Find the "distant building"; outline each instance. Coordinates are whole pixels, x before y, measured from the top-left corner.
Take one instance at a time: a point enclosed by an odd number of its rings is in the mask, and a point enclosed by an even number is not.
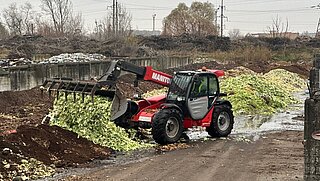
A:
[[[133,30],[133,35],[137,35],[148,36],[153,36],[153,35],[157,36],[161,34],[161,31],[155,30],[157,31],[142,30]]]
[[[299,33],[297,32],[298,33],[290,32],[283,32],[281,33],[277,32],[272,32],[268,33],[255,33],[251,34],[251,36],[256,37],[266,37],[271,38],[280,37],[287,38],[293,40],[297,38],[298,36],[299,38]]]

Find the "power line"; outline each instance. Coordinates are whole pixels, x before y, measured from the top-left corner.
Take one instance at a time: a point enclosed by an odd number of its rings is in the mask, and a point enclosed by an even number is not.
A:
[[[253,22],[237,21],[229,21],[229,23],[245,24],[249,24],[264,25],[271,24],[273,23],[272,21],[266,22],[268,21],[261,22],[255,21],[257,22]],[[309,23],[292,23],[288,24],[291,26],[295,25],[293,26],[308,25],[313,25],[315,24],[311,22]]]
[[[270,15],[270,12],[265,12],[267,13],[258,13],[254,14],[250,13],[228,13],[231,17],[234,16],[238,17],[236,18],[241,17],[248,17],[257,16],[257,14],[262,15]],[[314,12],[296,12],[294,13],[295,15],[300,14],[304,14],[302,15],[309,14],[314,14]]]
[[[148,18],[133,18],[133,20],[141,20],[139,21],[151,20]],[[159,21],[163,19],[157,18],[154,19],[157,21]]]
[[[151,6],[138,4],[126,3],[123,4],[126,5],[139,7],[154,8],[160,9],[158,8],[163,9],[167,9],[176,8],[174,7],[170,7],[156,6]]]
[[[231,12],[236,13],[268,13],[275,12],[273,13],[280,12],[298,12],[302,11],[305,12],[307,10],[313,10],[310,8],[300,8],[298,9],[281,9],[265,10],[244,10],[239,9],[235,10],[231,9],[232,10],[228,10],[226,11],[233,13]]]
[[[239,5],[252,4],[252,3],[257,4],[272,3],[283,2],[287,1],[288,3],[288,0],[275,0],[269,1],[271,0],[259,1],[253,0],[249,0],[247,1],[233,2],[229,2],[228,5],[237,6]],[[289,2],[296,1],[302,1],[300,0],[292,0]]]
[[[153,10],[162,11],[169,11],[170,9],[155,8],[132,8],[128,7],[130,8],[127,7],[126,9],[133,10],[143,10],[148,11],[150,10],[155,11]]]

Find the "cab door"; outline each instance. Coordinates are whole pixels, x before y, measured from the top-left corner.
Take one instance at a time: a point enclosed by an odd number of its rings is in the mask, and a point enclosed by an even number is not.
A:
[[[217,76],[215,74],[211,74],[209,75],[208,76],[209,82],[209,86],[208,97],[209,95],[208,109],[210,109],[213,105],[216,100],[218,95],[219,95],[220,91],[219,93],[219,84]]]
[[[194,80],[192,84],[189,96],[187,102],[188,109],[190,113],[191,118],[195,120],[203,119],[207,113],[209,108],[209,96],[208,92],[209,86],[208,87],[209,83],[208,75],[206,74],[197,74],[199,75],[195,75]]]

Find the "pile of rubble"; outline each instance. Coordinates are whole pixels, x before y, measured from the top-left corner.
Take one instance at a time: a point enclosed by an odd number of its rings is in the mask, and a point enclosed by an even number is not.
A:
[[[74,62],[84,62],[99,61],[108,59],[103,55],[99,54],[90,54],[78,53],[74,53],[70,54],[66,53],[67,54],[62,54],[55,56],[52,57],[48,59],[46,59],[40,62],[41,63],[57,63]]]
[[[17,59],[0,59],[0,67],[6,67],[19,66],[24,65],[33,64],[34,62],[28,59],[24,58],[21,58]]]
[[[62,54],[55,56],[52,57],[48,59],[43,60],[40,62],[36,62],[25,58],[13,59],[0,59],[0,67],[9,67],[25,65],[36,64],[48,64],[46,63],[52,64],[56,63],[73,62],[85,62],[98,61],[105,60],[108,58],[101,54],[95,54],[75,53],[70,53],[72,54],[66,53],[66,54]]]

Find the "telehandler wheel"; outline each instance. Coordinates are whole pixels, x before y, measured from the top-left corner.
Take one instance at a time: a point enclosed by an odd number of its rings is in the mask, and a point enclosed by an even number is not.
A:
[[[183,129],[182,117],[181,112],[176,109],[162,109],[156,114],[155,115],[152,121],[152,132],[153,138],[157,143],[162,144],[167,144],[177,142],[180,138],[183,132],[184,128]]]
[[[215,106],[214,109],[212,119],[210,126],[211,127],[207,127],[206,129],[209,135],[213,137],[227,137],[231,132],[233,128],[234,120],[234,118],[233,113],[230,107],[226,105],[218,105],[220,106]]]

